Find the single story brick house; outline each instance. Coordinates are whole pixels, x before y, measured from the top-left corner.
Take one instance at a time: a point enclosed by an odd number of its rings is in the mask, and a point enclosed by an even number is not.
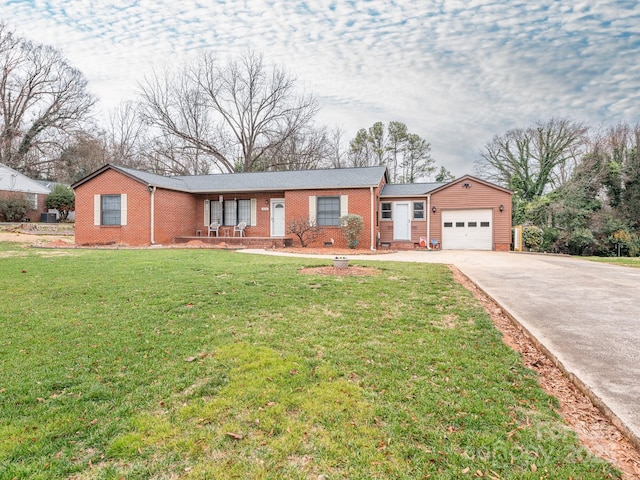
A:
[[[134,246],[177,243],[197,239],[210,243],[223,242],[234,245],[279,246],[296,244],[296,236],[287,229],[291,222],[306,219],[318,225],[320,230],[310,245],[345,247],[346,242],[338,225],[339,217],[349,212],[363,217],[364,230],[357,248],[374,250],[384,247],[413,249],[418,246],[442,248],[508,250],[511,242],[511,191],[467,175],[451,182],[397,185],[388,184],[387,168],[383,166],[355,168],[167,177],[108,164],[72,185],[76,195],[76,244],[81,245],[124,244]],[[217,237],[208,237],[208,226],[215,221],[221,225]],[[244,237],[234,237],[234,225],[245,222]]]
[[[0,198],[7,199],[17,199],[26,201],[29,206],[25,220],[32,221],[40,221],[40,217],[42,213],[47,213],[46,201],[51,189],[11,168],[4,164],[0,163]],[[5,221],[6,219],[0,217],[0,221]]]

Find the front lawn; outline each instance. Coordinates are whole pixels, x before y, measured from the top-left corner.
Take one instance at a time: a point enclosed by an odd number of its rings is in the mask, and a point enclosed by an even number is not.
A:
[[[626,266],[640,268],[640,257],[585,257],[589,260],[602,263],[614,264],[615,265]]]
[[[269,478],[273,479],[404,478],[618,478],[615,470],[580,447],[575,436],[555,412],[558,403],[539,389],[534,372],[524,369],[518,356],[503,344],[489,317],[444,266],[356,261],[377,269],[377,275],[340,277],[300,274],[300,268],[329,264],[328,260],[281,258],[208,250],[61,250],[13,249],[5,244],[0,254],[0,478],[145,479]]]

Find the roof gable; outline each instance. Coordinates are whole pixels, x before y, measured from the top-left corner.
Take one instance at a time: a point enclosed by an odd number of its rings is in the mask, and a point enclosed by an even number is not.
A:
[[[491,188],[502,191],[509,194],[514,194],[511,190],[505,188],[485,180],[469,175],[465,175],[461,177],[443,185],[433,190],[431,193],[435,193],[444,189],[449,188],[458,184],[463,184],[468,181],[476,182]]]

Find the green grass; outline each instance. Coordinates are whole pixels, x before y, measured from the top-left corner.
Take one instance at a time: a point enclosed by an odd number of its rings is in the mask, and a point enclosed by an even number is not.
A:
[[[47,251],[0,243],[0,478],[147,479],[269,478],[273,479],[340,478],[475,478],[477,472],[498,478],[619,478],[613,467],[587,454],[557,414],[557,402],[538,387],[534,373],[524,368],[518,355],[506,347],[484,311],[444,266],[371,262],[380,274],[367,277],[332,277],[298,274],[301,267],[328,264],[327,260],[266,257],[207,250],[93,250]]]
[[[631,267],[640,268],[640,257],[584,257],[591,261]]]

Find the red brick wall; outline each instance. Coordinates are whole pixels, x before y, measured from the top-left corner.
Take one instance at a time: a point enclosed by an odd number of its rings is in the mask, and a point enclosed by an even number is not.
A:
[[[151,240],[150,223],[150,194],[145,185],[125,175],[114,170],[106,170],[105,172],[75,188],[76,202],[75,240],[77,245],[96,245],[113,244],[136,245],[149,245]],[[94,226],[94,195],[119,194],[128,194],[128,214],[127,225],[121,226]]]
[[[154,219],[155,223],[154,228],[154,243],[167,244],[174,242],[175,237],[180,236],[193,236],[198,229],[202,230],[202,215],[197,218],[197,200],[195,196],[188,193],[162,189],[156,189],[154,196],[154,208],[155,212]]]
[[[298,218],[309,218],[309,196],[335,196],[348,195],[348,213],[360,215],[363,219],[364,227],[357,249],[369,249],[371,244],[371,194],[368,188],[360,189],[318,190],[290,191],[285,193],[285,211],[286,223]],[[323,226],[313,242],[308,246],[321,247],[333,238],[335,248],[346,248],[347,244],[342,232],[339,227]],[[289,237],[294,239],[294,245],[299,245],[299,240],[291,233]],[[374,190],[375,197],[379,188]]]
[[[509,251],[511,242],[511,194],[502,190],[472,179],[464,178],[431,195],[431,206],[436,208],[436,213],[426,212],[431,220],[431,237],[442,241],[441,230],[442,223],[441,218],[442,210],[467,209],[493,209],[493,250]],[[467,182],[471,187],[465,189],[462,185]],[[500,204],[504,206],[503,212],[498,211]]]

